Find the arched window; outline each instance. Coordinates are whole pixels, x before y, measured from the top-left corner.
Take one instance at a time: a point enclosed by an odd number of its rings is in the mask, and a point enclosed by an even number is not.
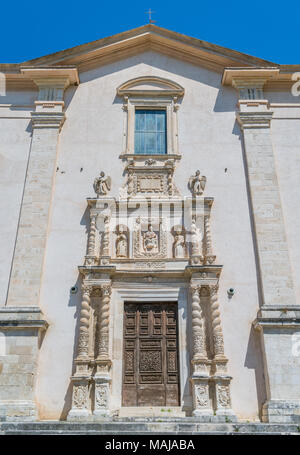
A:
[[[117,89],[117,94],[123,97],[126,116],[124,135],[126,139],[123,151],[123,155],[178,155],[177,113],[178,107],[178,99],[184,95],[184,89],[178,84],[174,82],[163,78],[151,76],[143,76],[126,82]]]

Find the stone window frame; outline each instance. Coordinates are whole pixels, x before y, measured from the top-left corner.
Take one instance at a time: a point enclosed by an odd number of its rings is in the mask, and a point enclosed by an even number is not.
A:
[[[178,124],[177,113],[179,106],[178,101],[184,94],[184,88],[177,83],[170,80],[159,77],[151,76],[145,76],[129,80],[117,88],[117,95],[123,97],[124,124],[123,134],[124,138],[123,148],[121,156],[125,158],[128,157],[164,157],[169,158],[180,155],[178,148]],[[136,109],[155,110],[166,110],[166,133],[167,141],[166,154],[147,154],[143,155],[134,153],[135,113]]]

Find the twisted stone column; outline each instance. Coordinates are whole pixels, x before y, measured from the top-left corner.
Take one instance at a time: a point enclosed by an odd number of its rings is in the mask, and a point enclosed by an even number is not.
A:
[[[200,420],[207,421],[213,413],[211,400],[209,396],[209,386],[208,363],[205,342],[205,335],[203,315],[200,304],[200,285],[191,284],[190,288],[192,295],[192,319],[193,341],[192,375],[190,379],[193,404],[193,415],[198,417]]]
[[[214,263],[216,257],[217,256],[213,255],[212,248],[212,243],[210,227],[210,217],[211,216],[207,215],[204,217],[204,221],[205,241],[205,263],[209,263],[210,264]]]
[[[219,306],[217,292],[218,294],[218,285],[211,285],[210,288],[210,297],[211,313],[211,317],[213,336],[213,341],[214,353],[215,357],[224,356],[224,349],[223,334],[222,330]]]
[[[91,295],[93,288],[91,285],[87,285],[83,284],[82,289],[83,294],[81,306],[80,319],[79,335],[77,349],[77,356],[75,360],[76,370],[74,376],[71,378],[73,386],[72,397],[72,407],[68,415],[68,420],[79,420],[87,418],[89,414],[89,409],[90,405],[89,400],[90,379],[91,373],[89,369],[89,365],[90,361],[89,356],[89,344],[90,314],[90,305]]]
[[[93,415],[102,417],[110,414],[109,408],[110,394],[110,385],[111,379],[109,374],[109,370],[111,366],[111,361],[109,358],[109,314],[110,310],[111,284],[101,284],[101,301],[98,313],[98,322],[97,339],[98,353],[96,361],[97,369],[94,379],[95,387],[94,406]]]
[[[92,214],[94,215],[91,215],[90,227],[88,237],[87,255],[85,258],[85,265],[94,265],[96,261],[96,254],[95,250],[96,244],[96,236],[97,232],[96,225],[96,215]]]
[[[102,255],[105,256],[109,256],[109,224],[110,220],[109,216],[106,216],[104,220],[104,229],[102,241]]]
[[[108,359],[109,355],[108,348],[109,350],[109,318],[110,306],[111,288],[111,284],[106,284],[101,286],[102,296],[98,316],[98,359]]]
[[[83,293],[81,306],[79,335],[77,351],[77,358],[88,358],[89,350],[89,337],[90,315],[90,303],[92,288],[92,286],[83,285],[82,288]]]
[[[191,285],[190,288],[192,296],[192,320],[193,352],[193,360],[195,360],[206,356],[205,349],[205,339],[203,321],[203,317],[201,308],[200,303],[200,295],[199,297],[200,285]]]

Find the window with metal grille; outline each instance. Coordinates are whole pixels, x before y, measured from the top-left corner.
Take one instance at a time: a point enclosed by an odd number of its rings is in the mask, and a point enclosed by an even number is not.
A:
[[[134,142],[135,154],[167,154],[166,133],[166,110],[145,110],[135,109],[135,137]]]

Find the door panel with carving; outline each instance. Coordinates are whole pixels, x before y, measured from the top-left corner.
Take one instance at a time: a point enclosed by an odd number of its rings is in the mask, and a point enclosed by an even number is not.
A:
[[[157,303],[153,304],[125,303],[124,314],[124,345],[123,368],[123,406],[179,406],[179,379],[177,325],[177,303]]]

